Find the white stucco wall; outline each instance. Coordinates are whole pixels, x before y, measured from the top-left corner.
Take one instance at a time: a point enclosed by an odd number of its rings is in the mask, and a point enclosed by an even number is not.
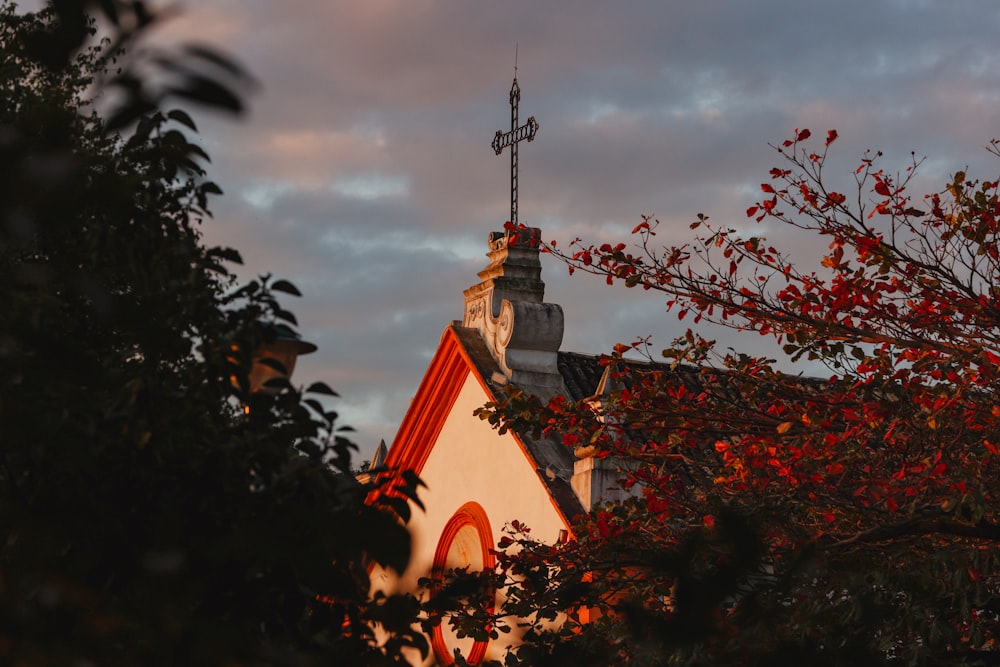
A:
[[[479,503],[488,515],[494,547],[502,535],[503,526],[514,518],[529,526],[537,539],[554,543],[565,525],[555,508],[546,489],[517,441],[509,433],[501,436],[486,422],[472,413],[490,399],[473,373],[468,372],[459,395],[419,475],[427,486],[420,495],[427,511],[416,508],[409,525],[413,539],[411,562],[401,580],[382,572],[374,572],[374,586],[387,590],[416,590],[418,579],[429,575],[435,551],[443,529],[458,508],[470,500]],[[498,657],[508,640],[502,635],[497,646],[491,646],[487,657]]]
[[[417,511],[411,521],[414,538],[412,567],[428,572],[440,533],[447,521],[461,505],[468,501],[478,502],[485,509],[494,533],[494,544],[499,540],[503,526],[514,518],[531,527],[533,534],[543,541],[554,542],[564,524],[555,509],[547,492],[518,443],[511,434],[500,435],[485,421],[472,414],[487,402],[488,397],[475,376],[470,372],[466,377],[461,391],[421,472],[421,477],[428,488],[422,496],[427,512]]]

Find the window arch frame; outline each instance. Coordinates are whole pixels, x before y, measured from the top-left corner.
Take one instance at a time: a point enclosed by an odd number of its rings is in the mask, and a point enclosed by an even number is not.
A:
[[[463,528],[472,526],[478,534],[483,571],[495,570],[496,564],[493,541],[493,535],[488,516],[482,506],[471,500],[458,508],[445,525],[443,529],[434,554],[432,570],[433,592],[437,591],[442,584],[448,555],[455,540]],[[445,641],[441,622],[432,629],[431,646],[442,665],[454,665],[454,658]],[[473,640],[473,645],[465,659],[471,664],[478,664],[485,656],[489,641]],[[495,606],[495,597],[489,601],[489,609],[492,613]]]

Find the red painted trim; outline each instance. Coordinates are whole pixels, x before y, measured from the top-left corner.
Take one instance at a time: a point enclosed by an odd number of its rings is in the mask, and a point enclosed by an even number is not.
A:
[[[441,342],[402,422],[386,458],[385,465],[400,470],[412,470],[419,475],[444,424],[461,390],[465,376],[474,368],[461,352],[461,345],[450,326],[442,336]]]
[[[434,555],[432,571],[432,577],[435,588],[441,584],[446,566],[447,555],[459,531],[466,526],[473,526],[478,534],[484,571],[493,570],[496,565],[495,556],[492,550],[493,536],[488,517],[482,506],[475,502],[467,502],[459,508],[444,527]],[[452,653],[445,643],[440,623],[432,631],[431,646],[442,665],[453,665],[454,661]],[[476,640],[465,659],[471,664],[476,665],[484,658],[489,642]],[[490,601],[491,614],[496,600]]]

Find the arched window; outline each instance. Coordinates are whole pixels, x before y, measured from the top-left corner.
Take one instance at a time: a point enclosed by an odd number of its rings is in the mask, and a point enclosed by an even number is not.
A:
[[[436,582],[440,582],[446,571],[458,568],[468,568],[469,572],[491,570],[495,567],[495,557],[493,553],[493,535],[486,513],[478,503],[468,502],[459,508],[444,527],[434,555],[432,576]],[[459,639],[445,621],[434,628],[431,639],[433,649],[440,662],[445,665],[454,664],[453,653],[457,647],[470,664],[476,664],[485,657],[488,641],[475,641],[470,638]],[[489,604],[491,608],[494,600],[490,599]]]

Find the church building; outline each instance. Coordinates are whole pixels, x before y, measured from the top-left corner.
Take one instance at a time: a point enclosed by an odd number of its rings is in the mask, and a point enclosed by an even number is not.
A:
[[[539,540],[553,543],[568,536],[570,520],[602,499],[615,499],[622,493],[617,484],[620,474],[608,459],[577,458],[573,451],[554,439],[532,440],[528,435],[510,431],[501,435],[473,412],[488,402],[502,398],[508,384],[545,399],[561,394],[576,401],[601,393],[606,383],[598,357],[559,351],[563,335],[563,311],[559,305],[544,302],[538,230],[529,228],[517,232],[489,234],[488,264],[479,274],[480,282],[465,290],[463,319],[449,324],[383,464],[394,469],[413,469],[428,487],[420,493],[426,510],[415,509],[408,525],[413,539],[411,562],[401,577],[380,570],[373,573],[376,590],[417,590],[419,579],[437,571],[465,567],[475,570],[494,567],[494,550],[506,524],[515,519],[528,526]],[[456,647],[472,664],[485,657],[500,658],[511,638],[505,635],[489,643],[456,638],[447,627],[438,627],[431,638],[433,650],[426,664],[450,664]]]
[[[515,77],[510,93],[511,130],[497,131],[492,145],[497,155],[509,147],[511,168],[511,231],[491,233],[488,238],[488,265],[478,274],[479,282],[464,291],[463,318],[449,324],[382,464],[396,470],[413,470],[427,486],[420,495],[426,510],[414,509],[408,525],[412,538],[411,560],[402,575],[376,568],[372,573],[374,589],[386,591],[417,591],[419,579],[454,568],[493,569],[495,549],[507,524],[515,520],[529,527],[537,539],[552,543],[569,538],[571,520],[601,500],[621,499],[620,474],[610,459],[579,458],[558,439],[533,440],[529,434],[510,431],[501,434],[474,412],[489,402],[503,398],[509,385],[546,400],[561,394],[572,400],[596,398],[612,388],[598,357],[559,351],[565,326],[561,306],[545,302],[540,259],[540,230],[517,225],[518,143],[533,140],[540,126],[532,116],[524,125],[517,124],[520,90]],[[432,650],[424,665],[451,665],[456,648],[472,665],[485,658],[502,658],[511,637],[503,635],[489,643],[459,638],[443,623],[431,635]],[[381,463],[382,449],[373,465]]]

